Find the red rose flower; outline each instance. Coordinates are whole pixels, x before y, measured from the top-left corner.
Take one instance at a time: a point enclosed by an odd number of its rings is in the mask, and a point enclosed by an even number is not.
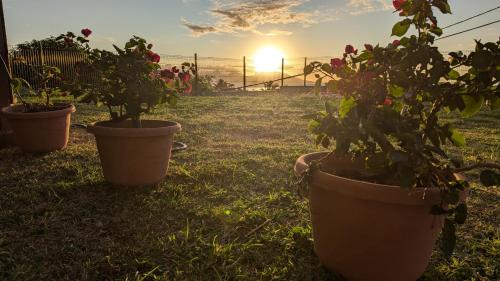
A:
[[[398,11],[402,9],[402,6],[408,1],[406,0],[394,0],[393,3],[394,8]]]
[[[346,45],[345,49],[345,53],[348,54],[350,54],[357,53],[357,49],[356,51],[355,48],[351,45]]]
[[[160,61],[160,56],[158,54],[151,51],[148,51],[147,55],[150,60],[155,63],[159,63]]]
[[[400,41],[396,39],[396,40],[393,41],[392,45],[396,47],[398,47],[400,45]]]
[[[160,73],[161,78],[163,78],[165,80],[170,80],[175,78],[175,75],[171,70],[167,69],[163,69],[165,70],[161,70]]]
[[[193,86],[190,84],[188,84],[186,89],[184,91],[185,94],[190,94],[192,92]]]
[[[370,44],[366,44],[364,45],[366,50],[370,52],[374,51],[373,50],[373,46]]]
[[[343,66],[344,64],[343,60],[342,60],[338,58],[335,58],[331,59],[331,65],[333,69],[339,68]]]
[[[179,76],[184,83],[188,83],[190,81],[190,77],[191,78],[189,73],[180,73]]]
[[[81,32],[85,37],[89,37],[92,33],[92,31],[90,29],[86,28],[84,29],[82,29]]]
[[[387,106],[391,106],[393,102],[391,99],[387,98],[386,98],[383,103],[383,105]]]

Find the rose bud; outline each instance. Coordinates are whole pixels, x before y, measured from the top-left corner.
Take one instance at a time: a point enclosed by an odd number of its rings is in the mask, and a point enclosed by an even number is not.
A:
[[[373,46],[370,44],[366,44],[364,45],[366,50],[370,52],[374,51],[373,50]]]
[[[406,0],[394,0],[393,3],[394,8],[398,11],[402,9],[402,6],[408,1]]]
[[[391,106],[392,104],[393,103],[391,99],[387,98],[386,98],[383,103],[383,105],[387,106]]]
[[[346,45],[345,49],[345,53],[348,54],[356,53],[354,52],[356,51],[352,45]]]
[[[147,49],[152,49],[153,48],[153,44],[148,44],[147,47]]]
[[[393,46],[397,48],[399,45],[400,47],[400,41],[396,39],[396,41],[395,39],[392,43]]]

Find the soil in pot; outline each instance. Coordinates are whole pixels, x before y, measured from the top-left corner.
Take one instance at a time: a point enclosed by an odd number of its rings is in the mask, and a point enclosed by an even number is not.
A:
[[[57,150],[64,149],[68,143],[71,118],[71,114],[76,111],[74,105],[63,104],[59,104],[52,107],[47,111],[39,110],[35,110],[35,106],[28,109],[23,105],[13,105],[3,108],[1,112],[3,117],[7,120],[13,133],[13,137],[16,144],[21,149],[26,152],[51,152]]]
[[[123,186],[134,186],[151,185],[161,182],[166,176],[172,149],[174,134],[182,129],[179,123],[174,122],[155,120],[142,120],[142,128],[134,128],[132,121],[127,120],[118,123],[109,121],[103,122],[98,122],[88,126],[87,130],[95,136],[104,176],[107,181],[113,184]]]
[[[382,185],[344,178],[320,171],[315,171],[309,186],[309,197],[315,250],[321,262],[331,270],[339,273],[348,280],[363,281],[415,281],[422,275],[428,264],[434,246],[443,224],[443,216],[434,216],[429,213],[432,206],[440,203],[440,190],[419,188],[406,190],[396,186]],[[325,156],[322,152],[301,156],[295,164],[295,172],[300,175],[307,169],[310,162]]]

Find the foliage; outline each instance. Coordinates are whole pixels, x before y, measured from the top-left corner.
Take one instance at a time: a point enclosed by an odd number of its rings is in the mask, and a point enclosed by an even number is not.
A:
[[[67,93],[61,93],[61,90],[57,87],[53,87],[49,86],[49,83],[61,79],[61,72],[59,68],[46,65],[42,65],[38,66],[39,72],[36,73],[39,77],[42,87],[37,92],[33,91],[29,83],[25,79],[17,77],[13,77],[6,64],[2,56],[2,65],[7,74],[12,91],[24,106],[26,112],[34,112],[49,111],[59,109],[61,106],[54,106],[50,100],[52,96],[59,95],[65,96]],[[45,102],[39,103],[29,103],[24,100],[23,95],[33,94]],[[37,66],[29,65],[31,67],[35,67]]]
[[[51,37],[39,40],[35,39],[31,41],[17,44],[12,51],[14,52],[18,51],[33,50],[47,49],[60,50],[81,50],[81,46],[77,44],[68,44],[70,41],[66,42],[55,37]]]
[[[230,89],[234,87],[235,85],[229,82],[222,79],[218,79],[214,86],[214,89],[217,91],[222,91]]]
[[[213,95],[215,90],[214,86],[213,77],[209,75],[202,75],[204,76],[192,77],[191,80],[191,84],[195,85],[193,93],[193,95]]]
[[[157,105],[166,103],[175,105],[180,93],[191,93],[192,87],[189,82],[194,71],[193,65],[185,62],[180,69],[175,67],[161,70],[159,64],[160,56],[152,51],[153,45],[148,43],[142,38],[135,36],[128,41],[122,49],[113,44],[115,52],[108,51],[89,47],[87,37],[77,36],[69,32],[58,37],[58,40],[79,45],[83,50],[86,60],[77,65],[77,72],[93,73],[90,75],[77,75],[76,79],[67,82],[66,87],[73,95],[83,102],[92,102],[98,105],[104,104],[108,109],[112,121],[118,121],[132,119],[135,127],[141,127],[140,118],[141,114],[149,112]]]
[[[330,101],[326,101],[326,111],[319,112],[309,127],[316,136],[316,142],[326,148],[336,145],[328,157],[345,158],[355,163],[362,163],[361,167],[349,170],[333,171],[344,176],[378,183],[399,185],[404,188],[425,187],[439,187],[442,191],[442,205],[432,207],[432,214],[437,215],[447,214],[443,247],[447,254],[451,254],[455,245],[455,224],[461,224],[465,221],[467,206],[459,200],[460,194],[470,185],[467,181],[457,180],[454,174],[461,165],[462,160],[452,159],[442,148],[447,142],[459,147],[466,146],[465,138],[451,123],[441,121],[440,115],[458,110],[464,118],[476,114],[484,104],[495,110],[500,106],[499,80],[500,42],[483,43],[476,40],[476,50],[467,56],[460,52],[450,54],[449,59],[443,57],[434,43],[436,37],[441,35],[434,12],[451,13],[447,0],[394,0],[394,6],[404,19],[394,25],[391,35],[403,37],[384,47],[367,44],[361,52],[348,45],[342,58],[333,58],[331,64],[311,63],[304,71],[311,74],[315,69],[323,74],[316,83],[318,92],[323,77],[333,78],[327,84],[329,90],[343,96],[338,108]],[[499,185],[496,171],[489,170],[482,175],[484,185]],[[416,35],[405,36],[412,25],[416,29]],[[465,73],[460,73],[455,69],[462,66],[470,69]],[[325,170],[332,170],[331,167],[321,167]]]

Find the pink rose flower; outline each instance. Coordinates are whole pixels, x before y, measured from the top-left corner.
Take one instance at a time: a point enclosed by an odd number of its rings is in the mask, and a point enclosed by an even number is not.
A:
[[[86,28],[84,29],[82,29],[81,32],[84,36],[85,37],[89,37],[92,33],[92,31],[90,29]]]
[[[188,83],[190,81],[190,77],[191,78],[189,73],[180,73],[179,76],[184,83]]]
[[[333,69],[339,68],[343,66],[344,64],[343,60],[338,58],[334,58],[332,59],[331,60],[331,65]]]
[[[151,51],[148,51],[147,55],[150,60],[155,63],[159,63],[160,61],[160,56],[158,54]]]

